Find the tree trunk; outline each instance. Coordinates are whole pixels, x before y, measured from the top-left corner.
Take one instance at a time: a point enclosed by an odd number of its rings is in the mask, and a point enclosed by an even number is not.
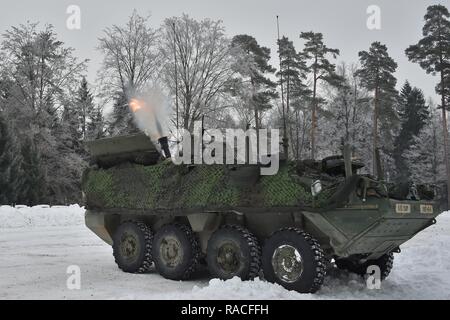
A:
[[[317,75],[315,70],[314,72],[314,77],[313,94],[312,113],[312,117],[311,122],[312,120],[311,127],[311,159],[313,160],[315,159],[316,151],[315,139],[316,123],[316,115],[317,103],[316,99],[317,83]]]
[[[184,105],[183,126],[184,129],[189,131],[192,132],[191,127],[193,128],[193,124],[190,118],[191,99],[190,95],[190,91],[187,85],[185,87],[185,92],[184,97],[185,101]]]
[[[289,118],[290,99],[290,78],[289,73],[290,69],[288,65],[287,71],[288,73],[287,78],[286,95],[286,116]]]
[[[441,71],[441,96],[442,102],[441,100],[442,112],[443,129],[444,145],[444,156],[446,168],[447,186],[447,205],[449,209],[450,207],[450,166],[448,156],[449,149],[448,138],[449,138],[448,133],[447,116],[445,98],[445,92],[444,73],[445,72]]]
[[[259,155],[259,136],[260,122],[258,109],[258,105],[256,101],[255,102],[256,96],[256,90],[253,79],[252,81],[251,79],[252,91],[252,96],[251,103],[253,104],[255,121],[256,139],[256,150],[257,158]]]
[[[258,109],[256,103],[254,103],[255,122],[256,136],[256,153],[258,157],[259,155],[259,131],[260,127],[259,122],[259,116]]]
[[[352,151],[352,157],[356,156],[355,155],[355,150],[356,132],[355,128],[356,120],[356,113],[358,101],[357,94],[357,83],[355,79],[354,92],[354,102],[352,118],[352,142],[353,146]]]
[[[299,120],[300,122],[299,116],[299,112],[297,109],[296,116],[296,149],[296,159],[298,162],[299,158],[299,127],[300,125]]]
[[[286,112],[284,102],[284,92],[282,78],[282,73],[280,73],[281,94],[282,98],[281,97],[282,103],[282,108],[283,128],[283,136],[282,141],[283,147],[283,151],[287,161],[288,158],[289,148],[288,142],[287,131],[286,116]]]
[[[83,102],[82,117],[82,137],[83,141],[86,140],[86,131],[87,115],[87,111],[86,102]]]
[[[286,118],[289,122],[288,121],[287,126],[288,134],[292,142],[292,131],[290,119],[289,115],[290,101],[290,82],[289,69],[289,65],[287,69],[288,75],[287,74],[286,98]],[[287,155],[287,159],[289,158]]]
[[[377,170],[377,164],[376,157],[377,159],[378,139],[378,109],[379,89],[377,85],[375,89],[374,108],[373,131],[373,173],[376,177],[380,174]]]

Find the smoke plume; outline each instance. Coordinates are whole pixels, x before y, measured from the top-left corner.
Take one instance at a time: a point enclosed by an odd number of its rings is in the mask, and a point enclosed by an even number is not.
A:
[[[159,88],[153,87],[155,88],[150,88],[141,93],[133,93],[128,95],[129,102],[129,106],[133,114],[137,126],[150,137],[153,141],[157,141],[159,139],[168,135],[168,125],[169,105],[166,97]]]

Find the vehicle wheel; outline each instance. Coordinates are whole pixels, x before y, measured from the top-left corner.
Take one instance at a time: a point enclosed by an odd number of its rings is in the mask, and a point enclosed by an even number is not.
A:
[[[261,251],[256,237],[243,227],[235,225],[225,225],[213,233],[208,243],[207,252],[207,262],[208,268],[212,276],[222,279],[230,279],[236,276],[244,280],[253,279],[258,276],[261,265]]]
[[[376,265],[380,268],[381,276],[381,280],[385,280],[389,275],[392,269],[393,265],[394,257],[393,253],[388,253],[375,260],[369,260],[364,263],[359,263],[356,259],[346,258],[339,259],[335,259],[335,263],[338,268],[363,276],[367,274],[367,268],[372,265]]]
[[[201,255],[200,247],[197,238],[189,226],[181,224],[169,224],[164,226],[156,232],[153,243],[153,257],[156,269],[164,278],[175,280],[186,280],[190,278],[192,274],[196,269]]]
[[[128,221],[123,223],[118,227],[113,236],[113,255],[118,266],[121,269],[125,272],[136,273],[143,273],[149,270],[152,263],[152,248],[153,234],[150,228],[143,222]]]
[[[324,258],[324,254],[318,242],[313,237],[299,229],[295,228],[287,228],[276,232],[267,240],[263,248],[262,260],[264,275],[269,282],[275,282],[281,285],[288,290],[294,290],[303,293],[313,293],[319,290],[324,280],[326,272],[326,268]]]

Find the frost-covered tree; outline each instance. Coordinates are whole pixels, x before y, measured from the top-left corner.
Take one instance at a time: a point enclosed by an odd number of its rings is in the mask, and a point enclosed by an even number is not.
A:
[[[79,87],[75,101],[75,107],[78,114],[73,116],[78,117],[78,120],[80,128],[79,128],[81,135],[81,139],[84,140],[86,139],[87,135],[88,126],[95,112],[95,107],[93,101],[93,96],[90,91],[88,87],[88,82],[84,76]]]
[[[66,144],[70,149],[77,153],[81,153],[83,136],[82,137],[82,132],[80,129],[80,113],[77,107],[73,105],[63,105],[63,110],[60,122],[54,127],[54,132],[55,136]],[[61,139],[61,135],[65,136]]]
[[[22,185],[20,177],[20,161],[21,163],[20,151],[17,147],[16,140],[12,134],[6,120],[0,110],[0,204],[14,204],[18,199],[18,194]]]
[[[303,32],[299,35],[301,39],[305,40],[305,47],[304,45],[303,53],[309,63],[308,68],[312,77],[312,88],[311,127],[310,142],[311,140],[311,158],[315,160],[316,154],[316,139],[317,117],[317,111],[320,100],[318,97],[318,86],[320,82],[335,83],[339,80],[335,73],[335,65],[329,61],[329,56],[335,59],[340,53],[338,49],[333,49],[326,46],[323,40],[323,33]]]
[[[224,108],[221,98],[226,85],[233,75],[233,71],[231,67],[233,63],[233,57],[231,53],[230,41],[225,35],[224,27],[221,21],[215,21],[208,19],[198,21],[186,15],[179,17],[168,18],[164,22],[162,28],[162,41],[160,49],[160,54],[164,59],[162,73],[162,80],[172,97],[175,97],[175,89],[177,84],[179,99],[179,127],[192,131],[194,123],[204,117],[213,116],[216,111]],[[175,77],[175,68],[177,72],[177,77]]]
[[[5,113],[10,115],[9,118],[14,128],[15,135],[23,147],[27,139],[31,139],[41,155],[41,170],[47,174],[48,185],[53,189],[38,202],[65,203],[67,199],[78,193],[72,192],[79,180],[83,164],[73,143],[68,144],[64,137],[70,136],[70,142],[78,139],[68,132],[64,132],[62,116],[66,108],[73,108],[75,94],[86,66],[85,61],[79,61],[74,54],[74,49],[66,46],[59,40],[51,25],[40,28],[38,24],[29,24],[13,27],[4,33],[1,47],[2,63],[1,69],[9,84],[6,89]],[[76,167],[77,176],[70,179],[66,179],[68,168]],[[77,160],[73,161],[74,156]]]
[[[93,110],[90,113],[90,120],[87,125],[86,138],[88,140],[92,140],[99,139],[105,137],[106,133],[106,123],[104,115],[103,108],[99,106],[94,106]]]
[[[404,152],[412,146],[414,138],[419,134],[427,122],[429,115],[428,105],[427,107],[423,93],[420,89],[411,87],[412,86],[407,81],[402,88],[400,94],[398,111],[401,124],[399,132],[395,140],[394,153],[394,158],[398,175],[397,179],[401,181],[408,181],[411,174],[410,168],[405,164],[404,157]]]
[[[46,169],[48,189],[47,201],[52,204],[69,204],[78,203],[81,199],[81,194],[80,183],[82,173],[87,164],[84,160],[82,155],[83,151],[78,130],[78,119],[72,115],[72,111],[70,107],[66,107],[62,118],[54,127],[52,131],[52,138],[51,148],[58,156],[49,155],[42,153],[42,161],[51,169]]]
[[[397,92],[395,88],[397,81],[394,75],[393,75],[397,68],[397,63],[389,56],[387,47],[379,42],[374,42],[368,51],[363,51],[359,52],[361,67],[357,73],[361,80],[361,83],[369,90],[373,92],[373,141],[372,145],[373,151],[373,160],[380,147],[387,159],[390,154],[392,154],[393,141],[395,133],[394,129],[397,118],[395,108],[397,101]],[[373,173],[378,175],[376,167],[376,161],[373,161]],[[380,140],[380,133],[384,134]],[[390,164],[384,168],[391,168]]]
[[[22,142],[21,151],[22,158],[21,165],[21,187],[18,193],[18,203],[31,206],[39,204],[45,198],[47,191],[46,173],[44,171],[40,153],[36,147],[32,139],[29,138]]]
[[[70,115],[62,113],[66,116],[67,121],[69,117],[73,120],[78,119],[78,126],[77,133],[74,132],[82,141],[93,140],[103,137],[105,134],[105,122],[103,114],[103,108],[94,103],[94,97],[90,90],[89,85],[85,77],[83,77],[75,99],[72,111],[67,110]],[[77,126],[74,122],[73,127]]]
[[[423,28],[423,38],[416,44],[411,46],[405,51],[410,61],[418,63],[428,74],[439,74],[440,80],[436,88],[437,93],[441,95],[442,129],[443,133],[447,183],[450,186],[450,165],[448,157],[449,151],[449,144],[447,118],[447,114],[450,104],[450,14],[447,8],[442,5],[431,5],[427,10],[425,17],[425,24]],[[447,188],[448,193],[447,197],[448,205],[450,208],[450,187]]]
[[[411,147],[405,151],[404,156],[405,163],[410,170],[410,179],[417,183],[426,184],[441,185],[446,183],[446,177],[442,174],[445,170],[444,144],[443,137],[441,133],[441,121],[439,113],[434,109],[431,115],[418,135],[413,137]]]
[[[49,24],[40,30],[37,23],[30,23],[14,27],[4,33],[1,49],[3,57],[3,69],[14,84],[17,90],[12,90],[8,93],[22,108],[23,112],[27,114],[40,126],[46,126],[56,117],[62,101],[66,100],[68,96],[72,96],[79,80],[86,67],[86,61],[79,61],[74,55],[74,49],[66,46],[58,39],[53,27]]]
[[[99,39],[98,50],[104,55],[101,69],[99,73],[102,95],[112,96],[118,91],[126,94],[129,89],[140,90],[153,83],[156,78],[160,62],[157,49],[158,37],[158,33],[149,24],[150,17],[143,17],[134,10],[125,25],[114,25],[104,30],[104,36]]]
[[[371,142],[367,134],[371,129],[371,120],[368,115],[370,110],[370,99],[367,90],[361,86],[360,79],[355,75],[357,68],[355,65],[348,66],[342,63],[337,69],[337,73],[342,80],[339,86],[327,86],[323,92],[328,102],[322,112],[323,121],[319,121],[319,128],[320,136],[318,140],[318,152],[322,157],[341,153],[342,143],[351,145],[354,156],[362,160],[367,165],[371,164],[370,148]]]
[[[110,135],[122,135],[127,134],[134,133],[138,132],[133,116],[129,109],[127,96],[123,92],[119,91],[114,95],[113,102],[112,111],[110,115],[110,119],[108,125],[108,131]]]
[[[233,66],[236,72],[234,80],[232,84],[229,88],[232,94],[243,102],[244,105],[241,111],[246,111],[248,120],[253,119],[245,125],[253,123],[256,129],[260,128],[262,124],[262,115],[272,108],[272,99],[278,96],[275,89],[276,83],[270,79],[270,75],[274,73],[275,69],[270,64],[270,49],[259,45],[254,37],[247,35],[235,35],[232,40],[231,45],[237,58],[237,63]]]
[[[158,42],[158,32],[148,25],[150,17],[142,17],[134,10],[125,25],[114,25],[104,30],[104,36],[99,39],[99,44],[98,49],[103,55],[103,60],[101,68],[99,72],[99,83],[100,91],[99,95],[103,100],[105,104],[114,99],[114,109],[111,124],[116,127],[109,129],[117,133],[129,133],[135,131],[135,126],[127,127],[131,123],[132,114],[128,107],[128,102],[129,96],[132,92],[144,90],[147,87],[153,85],[157,78],[161,63],[157,46]]]

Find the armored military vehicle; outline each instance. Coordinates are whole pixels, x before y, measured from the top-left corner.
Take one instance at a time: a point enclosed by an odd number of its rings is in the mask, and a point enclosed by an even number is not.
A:
[[[378,266],[382,279],[387,277],[393,265],[393,253],[400,252],[400,246],[422,230],[435,223],[439,210],[433,196],[417,188],[412,196],[392,196],[386,183],[370,175],[357,174],[365,165],[351,159],[348,147],[342,155],[328,158],[321,161],[304,161],[292,162],[281,159],[278,174],[270,176],[260,176],[260,165],[175,165],[171,160],[166,138],[160,139],[161,148],[143,134],[95,140],[89,144],[92,159],[91,165],[83,175],[82,187],[86,208],[86,225],[102,239],[112,246],[116,263],[124,272],[145,273],[153,266],[166,279],[188,280],[199,264],[205,263],[213,277],[227,279],[237,276],[244,280],[262,276],[268,281],[278,283],[287,289],[305,293],[315,293],[323,283],[327,267],[333,260],[338,267],[361,275],[365,274],[368,266]]]

